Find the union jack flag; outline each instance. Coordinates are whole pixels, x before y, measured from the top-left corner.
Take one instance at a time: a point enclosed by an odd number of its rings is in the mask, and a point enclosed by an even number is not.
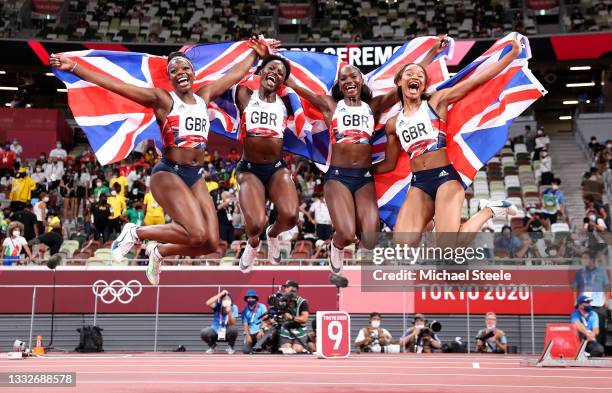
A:
[[[528,68],[528,60],[532,57],[528,39],[517,33],[512,33],[498,41],[488,50],[451,78],[436,86],[435,91],[451,87],[463,80],[474,76],[492,64],[499,61],[511,51],[511,41],[517,38],[521,41],[523,48],[519,56],[505,69],[492,79],[469,93],[458,102],[449,107],[447,115],[447,151],[451,162],[460,175],[464,187],[468,187],[478,172],[504,145],[507,139],[508,129],[513,120],[517,117],[539,98],[547,93]],[[407,195],[411,178],[409,160],[406,154],[400,154],[395,170],[375,177],[380,217],[390,226],[394,225],[400,208]]]

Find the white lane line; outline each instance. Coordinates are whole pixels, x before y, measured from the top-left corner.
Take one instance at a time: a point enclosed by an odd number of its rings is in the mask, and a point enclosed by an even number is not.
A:
[[[433,376],[464,377],[477,377],[481,378],[490,377],[542,378],[560,378],[556,375],[534,375],[512,374],[493,374],[471,373],[412,373],[408,374],[404,373],[378,372],[317,372],[317,376],[339,376],[343,375],[348,376],[371,375],[392,376]],[[235,375],[251,374],[258,375],[262,374],[301,375],[312,375],[312,372],[304,372],[292,370],[284,371],[242,371],[176,371],[164,372],[165,376],[174,374],[195,375],[199,374],[206,375]],[[106,371],[77,371],[78,375],[93,374],[103,374],[115,377],[119,375],[136,374],[155,374],[159,375],[159,371],[129,371],[124,374],[113,374]],[[593,379],[612,380],[612,376],[572,376],[565,379]],[[155,380],[150,381],[155,383]]]
[[[541,385],[521,385],[499,384],[456,384],[408,383],[393,383],[369,382],[303,382],[291,381],[291,385],[324,386],[333,386],[337,385],[350,386],[373,386],[378,387],[382,386],[391,387],[450,387],[456,389],[460,387],[485,388],[495,388],[497,391],[499,388],[522,389],[553,389],[557,391],[564,390],[576,391],[577,387],[573,387]],[[176,385],[181,384],[189,385],[200,384],[210,384],[227,386],[230,385],[278,385],[287,386],[287,381],[227,381],[227,380],[215,382],[206,380],[190,381],[183,381],[170,380],[166,381],[152,381],[151,385],[168,384]],[[124,380],[118,381],[96,380],[94,381],[80,381],[76,384],[126,384],[126,383],[143,385],[143,380]],[[612,391],[612,387],[590,387],[580,386],[580,390]]]
[[[480,364],[476,362],[473,362],[472,365],[472,367],[476,369],[480,369]]]

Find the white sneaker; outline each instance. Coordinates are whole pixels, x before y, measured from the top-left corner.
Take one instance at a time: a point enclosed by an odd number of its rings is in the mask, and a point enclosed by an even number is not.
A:
[[[256,263],[257,249],[253,247],[247,242],[245,249],[240,259],[239,266],[241,271],[246,274],[250,272],[255,264]]]
[[[329,261],[331,270],[334,274],[338,274],[342,271],[344,258],[344,250],[336,248],[332,240],[331,245],[331,249]]]
[[[226,350],[227,354],[231,354],[230,355],[235,353],[236,352],[233,348],[229,347]]]
[[[153,285],[158,285],[160,280],[161,266],[163,261],[163,257],[159,253],[157,247],[157,243],[153,242],[149,242],[146,248],[146,253],[149,257],[149,260],[146,272],[146,275],[149,281]]]
[[[137,226],[132,223],[128,223],[124,225],[124,226],[120,234],[112,244],[111,247],[112,254],[115,261],[121,261],[127,254],[138,240],[136,232]]]
[[[214,354],[215,352],[215,347],[213,347],[209,348],[206,352],[206,354]]]
[[[272,265],[279,265],[281,259],[280,252],[280,242],[278,237],[269,237],[269,231],[272,227],[270,225],[266,230],[266,235],[268,247],[268,256],[269,260]]]
[[[508,215],[509,216],[514,216],[518,213],[518,209],[510,202],[506,200],[496,201],[490,201],[485,199],[481,199],[479,205],[481,210],[485,208],[489,208],[493,213],[493,217],[499,217]]]

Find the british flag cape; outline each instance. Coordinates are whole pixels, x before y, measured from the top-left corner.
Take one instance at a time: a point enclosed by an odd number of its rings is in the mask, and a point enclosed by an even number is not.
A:
[[[480,169],[501,150],[507,140],[509,125],[517,117],[539,98],[547,93],[528,68],[528,60],[532,57],[528,39],[517,33],[512,33],[498,41],[482,55],[477,58],[451,78],[429,87],[432,92],[451,87],[477,74],[490,65],[499,61],[510,52],[512,39],[520,39],[523,48],[519,56],[507,67],[492,79],[469,93],[458,102],[450,106],[447,115],[447,151],[450,161],[461,177],[464,187],[468,187]],[[380,217],[388,226],[393,227],[402,204],[406,197],[412,176],[407,155],[401,153],[394,171],[374,176]],[[384,133],[379,133],[373,147],[376,161],[384,158]],[[386,115],[387,119],[396,114],[399,108],[395,107]],[[446,68],[441,59],[436,66]],[[380,73],[378,69],[373,76]],[[444,69],[441,74],[447,74]]]
[[[524,48],[518,59],[492,80],[477,89],[449,108],[447,123],[447,149],[452,162],[467,186],[481,167],[500,150],[506,140],[508,127],[515,118],[546,92],[526,66],[531,55],[528,40],[520,35]],[[107,90],[82,80],[72,73],[53,69],[54,74],[65,83],[68,93],[68,102],[77,123],[83,129],[98,160],[104,165],[125,159],[139,142],[152,139],[161,148],[161,135],[153,111]],[[142,87],[158,87],[169,91],[172,89],[166,73],[166,58],[142,53],[87,50],[63,53],[83,67],[91,68],[110,77]],[[290,89],[283,86],[278,93],[289,98],[293,112],[285,132],[284,147],[286,151],[301,155],[323,165],[329,162],[330,148],[330,137],[321,113]],[[192,60],[196,76],[194,90],[217,79],[247,57],[250,50],[247,42],[228,42],[224,43],[189,46],[182,49]],[[291,61],[292,74],[298,83],[319,94],[329,94],[340,68],[344,63],[336,56],[319,53],[296,51],[282,51],[278,53]],[[446,88],[474,75],[509,52],[511,39],[518,33],[512,33],[497,42],[485,53],[449,79],[444,59],[452,57],[453,41],[427,68],[430,91]],[[381,218],[391,227],[409,188],[410,172],[407,158],[402,155],[394,171],[376,177],[376,187]],[[366,76],[367,83],[376,95],[383,94],[394,88],[393,76],[403,63],[421,61],[433,44],[433,37],[420,37],[403,45],[383,65]],[[241,138],[239,113],[234,100],[235,86],[209,104],[211,131],[237,140]],[[372,141],[374,163],[384,158],[385,137],[383,129],[385,121],[398,113],[399,104],[382,115],[376,127],[378,131]],[[257,76],[249,75],[240,83],[253,89],[257,89]]]

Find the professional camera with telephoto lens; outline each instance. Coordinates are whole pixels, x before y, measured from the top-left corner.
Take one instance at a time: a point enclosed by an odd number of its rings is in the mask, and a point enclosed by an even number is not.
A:
[[[442,326],[440,322],[434,320],[434,321],[431,322],[426,324],[424,328],[421,329],[418,336],[419,339],[428,338],[432,338],[434,334],[440,332],[442,328]]]
[[[253,352],[260,352],[268,348],[273,353],[278,350],[278,341],[281,327],[287,322],[285,319],[285,314],[290,312],[290,306],[296,302],[296,294],[293,292],[286,293],[282,291],[278,291],[268,297],[268,302],[269,308],[267,312],[262,315],[261,320],[271,324],[271,328],[267,330],[265,334],[257,341],[253,347]]]
[[[480,334],[476,336],[476,340],[485,341],[489,339],[490,338],[495,336],[495,330],[491,330],[487,331],[484,331]]]

